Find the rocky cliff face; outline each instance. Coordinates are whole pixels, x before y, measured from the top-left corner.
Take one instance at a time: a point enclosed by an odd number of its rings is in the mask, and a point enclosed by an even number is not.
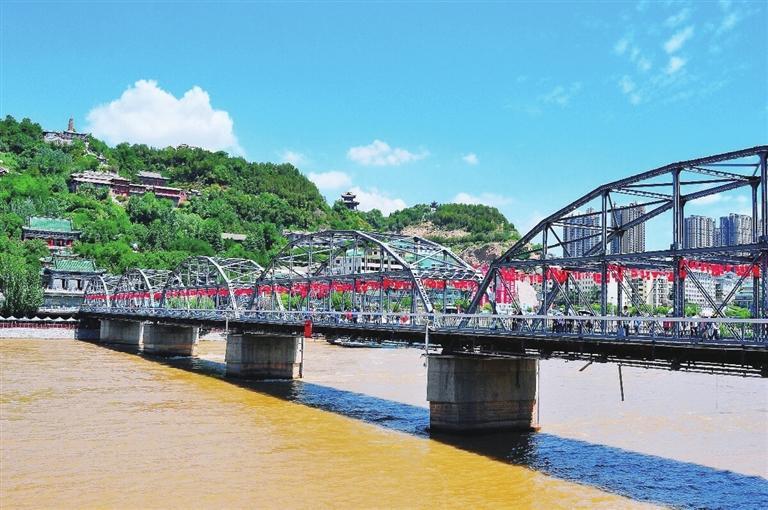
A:
[[[459,256],[473,266],[477,266],[489,264],[501,255],[509,247],[503,243],[488,243],[475,246],[471,246],[466,248],[459,253]]]
[[[442,229],[434,225],[432,222],[427,221],[421,223],[405,227],[401,232],[402,234],[423,237],[428,239],[437,238],[453,240],[459,240],[462,238],[468,237],[470,233],[464,230],[448,230]]]

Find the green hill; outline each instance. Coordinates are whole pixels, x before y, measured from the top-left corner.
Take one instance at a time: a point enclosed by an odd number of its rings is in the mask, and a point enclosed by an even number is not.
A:
[[[427,226],[426,236],[460,247],[470,243],[508,240],[517,236],[516,230],[497,209],[484,206],[447,204],[431,208],[425,205],[417,205],[385,217],[378,211],[365,212],[349,211],[339,203],[329,206],[314,184],[290,164],[257,163],[223,153],[183,146],[158,149],[142,145],[120,144],[113,148],[91,137],[87,145],[78,141],[69,146],[50,145],[43,142],[43,128],[28,119],[18,121],[9,116],[0,122],[0,167],[9,171],[0,178],[0,252],[33,261],[41,248],[35,243],[20,243],[21,227],[26,217],[35,215],[71,218],[82,236],[73,251],[95,261],[97,265],[113,273],[119,273],[130,267],[171,268],[190,255],[214,255],[251,258],[264,265],[285,243],[284,230],[307,231],[326,228],[406,231]],[[125,199],[110,196],[107,190],[85,185],[72,194],[67,187],[72,173],[100,169],[115,172],[132,179],[141,171],[157,171],[170,179],[169,185],[196,192],[179,207],[150,193]],[[246,234],[243,243],[221,238],[223,232]],[[96,154],[106,156],[106,164],[99,161]]]

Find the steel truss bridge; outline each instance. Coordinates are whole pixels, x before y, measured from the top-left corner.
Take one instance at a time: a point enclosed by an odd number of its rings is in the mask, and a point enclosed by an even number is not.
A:
[[[484,276],[445,247],[417,236],[332,230],[303,235],[287,244],[264,269],[251,260],[191,257],[171,272],[134,268],[119,276],[102,276],[90,281],[80,313],[85,318],[111,318],[294,334],[310,319],[316,332],[331,335],[435,344],[450,352],[556,357],[687,370],[768,376],[768,234],[767,145],[748,149],[673,163],[598,187],[540,222],[490,265]],[[736,218],[737,230],[722,236],[722,242],[703,241],[686,226],[685,213],[718,201],[750,206],[750,214]],[[749,319],[725,316],[736,296],[746,294],[752,302]],[[668,233],[668,249],[646,249],[644,230]],[[685,317],[691,289],[710,313],[705,316]],[[522,298],[526,288],[536,296],[535,309]],[[652,309],[669,303],[670,312],[661,317]],[[726,286],[711,283],[725,275]]]

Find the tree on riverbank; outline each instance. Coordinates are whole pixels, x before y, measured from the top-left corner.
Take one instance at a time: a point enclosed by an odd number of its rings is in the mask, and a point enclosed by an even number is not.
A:
[[[4,296],[4,300],[0,305],[0,316],[19,316],[34,315],[43,302],[43,290],[40,282],[39,263],[37,266],[30,264],[23,258],[3,252],[0,256],[0,291]]]

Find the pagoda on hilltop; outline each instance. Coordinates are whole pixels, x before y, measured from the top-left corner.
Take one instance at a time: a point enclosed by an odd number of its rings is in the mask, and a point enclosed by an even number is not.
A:
[[[76,131],[73,118],[69,118],[67,129],[64,131],[44,131],[44,141],[50,143],[61,145],[71,145],[76,140],[80,140],[87,144],[88,140],[89,134],[85,133],[80,133]]]
[[[356,195],[349,191],[341,194],[341,198],[344,205],[350,210],[356,210],[359,203],[356,199]]]

